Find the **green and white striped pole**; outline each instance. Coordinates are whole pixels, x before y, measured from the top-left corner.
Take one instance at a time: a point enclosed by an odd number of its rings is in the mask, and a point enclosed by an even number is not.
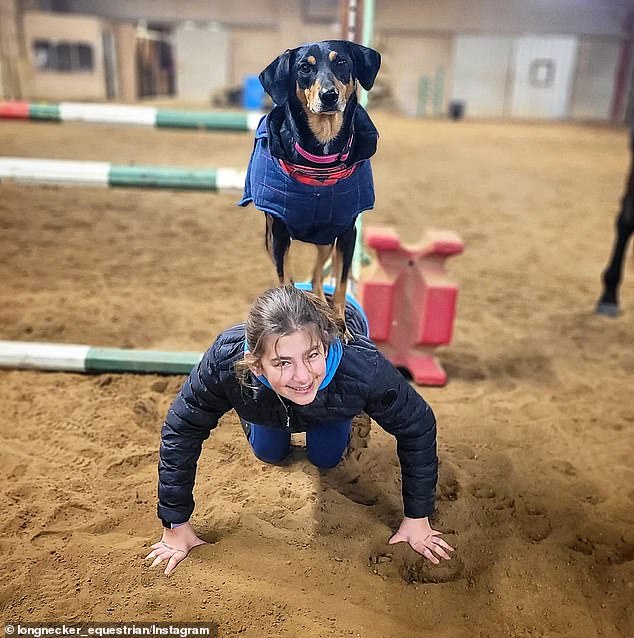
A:
[[[41,343],[40,342],[0,341],[0,368],[17,369],[29,369],[88,373],[107,372],[120,372],[174,374],[188,374],[199,363],[203,353],[191,352],[176,352],[92,347],[87,345]]]
[[[199,169],[157,166],[115,165],[105,162],[38,159],[9,157],[0,157],[0,181],[85,186],[154,188],[178,190],[201,190],[205,191],[228,190],[240,190],[244,189],[245,171],[229,168]]]
[[[45,121],[78,122],[93,124],[128,125],[164,128],[176,128],[206,130],[255,131],[263,113],[252,111],[219,112],[209,111],[190,111],[159,109],[154,107],[113,104],[98,104],[71,102],[49,103],[32,103],[21,101],[0,101],[0,119],[11,119]]]

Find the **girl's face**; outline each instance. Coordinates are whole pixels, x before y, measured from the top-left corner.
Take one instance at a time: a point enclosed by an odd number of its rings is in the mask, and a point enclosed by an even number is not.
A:
[[[314,400],[320,384],[326,374],[326,355],[323,343],[309,330],[298,330],[286,336],[280,337],[269,337],[265,342],[265,349],[260,362],[253,370],[257,374],[263,374],[277,394],[299,405],[308,405]]]

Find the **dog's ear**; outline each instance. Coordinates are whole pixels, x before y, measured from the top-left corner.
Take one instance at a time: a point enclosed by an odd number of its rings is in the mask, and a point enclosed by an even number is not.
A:
[[[291,50],[287,50],[265,68],[259,75],[259,79],[263,87],[277,105],[282,105],[288,101],[290,73]]]
[[[351,52],[355,70],[356,77],[363,88],[367,90],[371,90],[380,67],[381,61],[381,57],[379,53],[372,49],[352,42],[348,42]]]

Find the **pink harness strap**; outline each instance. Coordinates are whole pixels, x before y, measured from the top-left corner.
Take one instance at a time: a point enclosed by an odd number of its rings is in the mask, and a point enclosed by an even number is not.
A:
[[[339,153],[321,156],[315,155],[303,149],[296,141],[294,145],[296,151],[304,158],[314,163],[321,164],[330,164],[339,161],[345,161],[349,156],[353,140],[353,134],[351,134],[347,143],[343,150]]]

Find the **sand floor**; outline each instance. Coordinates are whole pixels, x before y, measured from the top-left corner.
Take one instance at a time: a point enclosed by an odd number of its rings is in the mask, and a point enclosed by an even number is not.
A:
[[[445,388],[419,388],[437,415],[441,466],[436,524],[457,547],[456,558],[438,569],[424,565],[410,549],[385,544],[402,515],[394,441],[374,423],[366,442],[335,470],[321,474],[307,462],[299,441],[290,462],[281,467],[264,466],[251,455],[234,414],[227,415],[205,446],[199,466],[194,524],[210,544],[198,549],[168,578],[142,560],[161,533],[155,514],[157,448],[162,420],[184,377],[0,371],[0,477],[0,607],[4,620],[214,621],[223,636],[401,638],[405,636],[463,637],[630,637],[634,635],[634,321],[634,271],[628,258],[622,295],[623,316],[615,320],[593,315],[628,163],[627,131],[595,126],[410,120],[379,112],[372,114],[382,138],[374,161],[378,205],[364,220],[394,225],[405,240],[416,242],[427,228],[453,229],[465,239],[466,251],[448,262],[449,275],[461,286],[453,342],[437,352],[450,377]],[[263,247],[263,215],[256,210],[236,208],[237,195],[31,186],[0,183],[0,338],[109,346],[203,351],[222,329],[241,320],[252,298],[276,281]],[[0,155],[192,166],[246,166],[252,144],[251,134],[199,132],[0,122]]]

